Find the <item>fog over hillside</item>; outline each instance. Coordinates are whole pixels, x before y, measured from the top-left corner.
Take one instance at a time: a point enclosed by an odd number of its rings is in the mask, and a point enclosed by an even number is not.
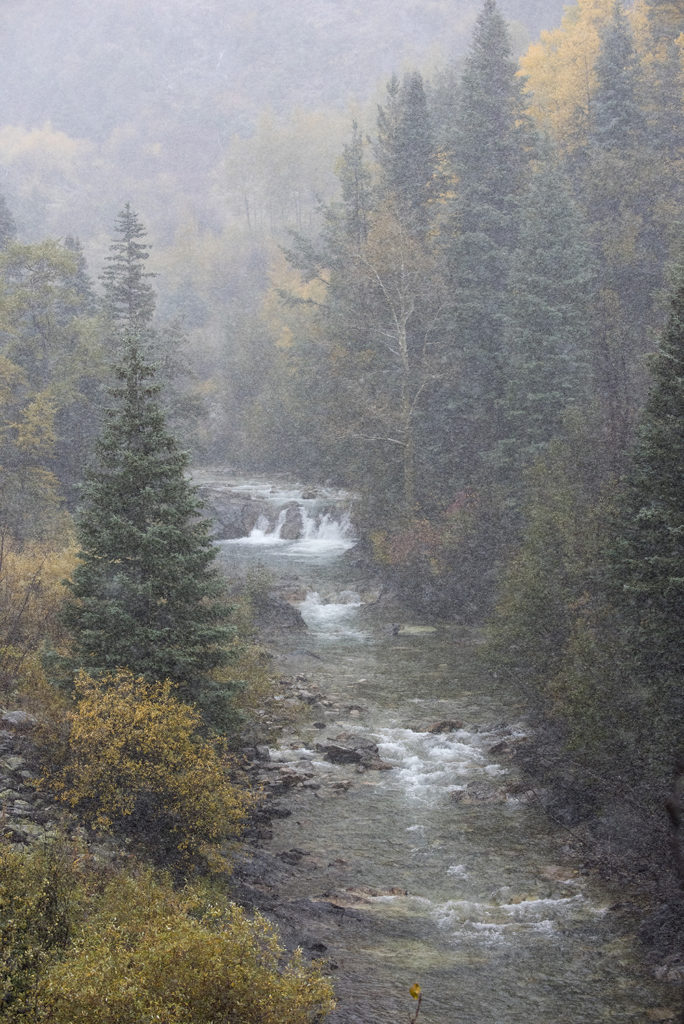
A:
[[[214,228],[245,206],[243,192],[228,181],[250,175],[259,153],[243,151],[245,141],[264,131],[279,166],[292,179],[301,174],[306,203],[333,186],[332,164],[358,108],[370,109],[389,75],[415,67],[427,73],[466,52],[480,0],[402,0],[391,4],[384,0],[260,0],[149,0],[4,0],[0,12],[2,116],[0,123],[0,188],[6,195],[25,238],[76,233],[93,253],[100,251],[93,235],[109,233],[113,213],[129,198],[140,209],[158,244],[169,244],[185,215]],[[563,0],[500,0],[519,49],[560,19]],[[309,167],[290,166],[294,158],[307,149]],[[324,143],[316,124],[327,121],[329,143]],[[289,124],[300,119],[292,140]],[[313,123],[317,141],[309,141]]]

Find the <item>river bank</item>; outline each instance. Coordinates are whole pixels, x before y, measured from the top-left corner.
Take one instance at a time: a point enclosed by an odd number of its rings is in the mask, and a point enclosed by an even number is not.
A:
[[[251,575],[274,580],[279,601],[285,598],[305,623],[275,626],[267,645],[288,684],[278,696],[298,702],[307,711],[297,728],[289,727],[261,758],[257,770],[275,798],[276,815],[261,821],[257,850],[239,874],[245,900],[264,908],[291,940],[334,961],[340,1003],[333,1024],[393,1024],[410,1010],[409,986],[418,980],[425,994],[420,1019],[426,1024],[547,1024],[592,1024],[596,1021],[676,1020],[679,1010],[673,988],[660,982],[644,962],[635,940],[636,905],[587,869],[569,834],[543,810],[512,756],[529,735],[523,700],[480,664],[478,631],[463,626],[407,619],[355,556],[348,495],[278,482],[230,479],[227,474],[216,481],[218,500],[259,501],[262,506],[247,535],[217,540],[220,566],[229,580]],[[430,731],[439,722],[452,722],[448,731]],[[362,762],[366,755],[379,761],[375,769]]]
[[[368,772],[393,770],[393,766],[379,759],[379,748],[349,732],[336,736],[338,743],[310,743],[312,729],[322,733],[325,717],[362,713],[360,706],[341,703],[319,688],[314,677],[301,675],[278,682],[284,702],[301,710],[297,729],[290,724],[277,747],[249,751],[252,779],[264,789],[264,800],[253,822],[231,886],[235,897],[248,908],[260,910],[276,923],[288,948],[301,947],[309,957],[319,959],[334,978],[349,970],[347,942],[336,943],[341,932],[351,930],[367,944],[377,940],[379,932],[401,933],[401,924],[377,910],[409,903],[417,897],[388,875],[384,885],[369,885],[354,879],[356,866],[343,858],[327,859],[323,851],[311,852],[311,837],[303,829],[303,807],[315,816],[317,804],[346,800],[355,786],[369,786]],[[523,919],[540,905],[578,901],[578,892],[602,874],[611,902],[603,908],[603,932],[627,948],[650,906],[647,891],[635,885],[619,888],[607,867],[592,851],[589,829],[581,826],[566,829],[565,840],[557,846],[558,862],[538,866],[538,876],[547,883],[547,892],[509,894],[507,909]],[[535,782],[519,765],[529,758],[531,738],[502,724],[485,732],[488,752],[496,754],[508,770],[497,780],[468,784],[454,793],[454,813],[471,805],[486,807],[512,801],[548,811],[548,795],[535,787]],[[654,948],[650,960],[652,976],[662,983],[662,998],[631,1018],[635,1020],[681,1020],[681,958],[663,955],[663,948]],[[342,1003],[333,1020],[353,1024],[392,1018],[355,991],[350,1001],[347,978],[340,985]],[[462,730],[463,723],[450,720],[425,724],[425,736],[445,737]],[[293,826],[302,839],[295,847],[276,840],[283,824],[298,814]],[[391,1000],[400,1015],[401,990]],[[617,1012],[601,1019],[625,1019]],[[330,764],[345,769],[331,774]],[[489,1020],[486,1015],[464,1019]]]

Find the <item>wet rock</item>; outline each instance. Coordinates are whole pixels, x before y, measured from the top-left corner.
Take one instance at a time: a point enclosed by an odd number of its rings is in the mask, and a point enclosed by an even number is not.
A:
[[[287,851],[283,851],[278,855],[281,860],[282,861],[287,864],[294,865],[299,864],[302,859],[309,855],[304,851],[294,848]]]
[[[316,744],[316,750],[324,754],[325,759],[335,764],[345,765],[346,764],[357,764],[361,763],[363,755],[358,749],[341,746],[333,743],[326,744]]]
[[[240,500],[231,499],[227,496],[219,494],[208,489],[202,489],[202,497],[205,503],[205,511],[212,522],[214,537],[229,540],[248,536],[257,523],[260,516],[267,514],[270,510],[268,503],[250,499]]]
[[[462,803],[466,804],[490,802],[498,802],[506,800],[506,794],[500,787],[483,781],[471,782],[466,786],[453,792],[450,796],[452,803]]]
[[[296,690],[296,698],[308,704],[315,704],[321,701],[322,697],[321,693],[315,693],[308,690]]]
[[[433,634],[437,632],[437,628],[433,626],[415,625],[405,624],[393,627],[393,633],[397,636],[416,636]]]
[[[0,803],[4,803],[13,802],[18,799],[21,799],[21,794],[15,790],[7,788],[0,791]]]
[[[554,865],[547,865],[541,869],[540,873],[546,880],[564,882],[568,881],[577,876],[577,871],[564,866]]]
[[[501,740],[488,748],[487,754],[492,755],[496,755],[510,751],[510,743],[506,740]]]
[[[654,971],[654,975],[658,980],[676,984],[684,984],[684,957],[679,954],[675,954],[656,967]]]
[[[18,842],[29,843],[33,842],[45,836],[45,830],[43,826],[29,819],[12,819],[7,821],[2,824],[2,832],[6,835],[10,837],[14,836]]]
[[[425,731],[429,733],[435,734],[448,733],[462,729],[464,726],[462,721],[453,719],[446,719],[437,722],[427,728]]]
[[[332,906],[345,909],[371,904],[374,899],[396,896],[405,896],[409,894],[406,889],[394,886],[382,889],[363,885],[344,888],[340,890],[333,890],[325,892],[318,896],[314,897],[315,901],[328,903]]]
[[[256,627],[263,631],[289,629],[305,630],[306,626],[299,610],[280,596],[272,593],[259,595],[253,604],[253,613]]]
[[[20,710],[4,711],[0,717],[0,723],[7,728],[18,731],[21,730],[28,730],[36,726],[38,722],[37,718],[27,712]]]
[[[297,503],[292,503],[285,508],[285,517],[280,529],[279,534],[280,538],[287,541],[294,541],[301,538],[303,531],[303,524],[302,511],[300,507]]]
[[[25,758],[19,755],[11,754],[2,758],[0,765],[12,772],[17,772],[26,766]]]

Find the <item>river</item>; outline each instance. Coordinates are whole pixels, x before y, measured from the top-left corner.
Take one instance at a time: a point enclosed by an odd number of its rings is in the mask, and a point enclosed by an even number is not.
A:
[[[326,698],[271,751],[272,764],[287,764],[307,781],[287,792],[288,817],[274,820],[268,851],[289,864],[278,880],[280,902],[320,900],[321,912],[302,923],[309,946],[334,959],[339,1003],[330,1024],[396,1024],[408,1021],[416,1007],[407,990],[417,981],[423,990],[420,1024],[587,1024],[677,1019],[673,990],[657,982],[642,962],[623,914],[610,909],[621,897],[581,870],[581,857],[565,830],[549,819],[525,790],[506,751],[525,734],[524,710],[514,694],[477,664],[477,635],[458,627],[387,622],[356,579],[349,553],[354,543],[344,494],[256,480],[234,480],[229,474],[205,473],[199,478],[205,492],[270,508],[244,536],[218,542],[220,566],[230,576],[259,564],[288,586],[308,628],[279,635],[269,646],[284,669],[314,681]],[[330,763],[317,748],[331,741],[352,745],[355,740],[374,741],[387,771]],[[303,530],[295,541],[281,538],[287,507],[298,507]],[[461,724],[450,732],[427,731],[444,719]]]

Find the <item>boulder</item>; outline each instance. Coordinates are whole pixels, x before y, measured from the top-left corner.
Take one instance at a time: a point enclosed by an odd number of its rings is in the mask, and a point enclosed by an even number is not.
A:
[[[391,770],[393,766],[379,758],[377,745],[370,740],[355,739],[352,746],[344,746],[339,743],[316,744],[316,749],[322,753],[326,760],[334,764],[345,765],[356,765],[358,769],[385,770]]]
[[[213,535],[218,538],[228,540],[241,538],[249,535],[260,517],[268,510],[268,505],[249,500],[232,501],[220,495],[204,492],[203,496],[205,503],[205,513],[213,524]]]
[[[27,730],[36,726],[38,721],[36,717],[23,710],[13,710],[11,711],[4,711],[0,717],[0,723],[7,728],[14,730]]]
[[[285,512],[285,517],[280,529],[279,534],[280,538],[287,541],[294,541],[301,538],[303,530],[303,525],[302,512],[300,506],[294,503],[286,507]]]
[[[435,723],[426,729],[427,732],[434,734],[448,733],[459,730],[463,728],[463,722],[459,720],[447,719]]]
[[[358,764],[362,763],[363,759],[368,756],[367,752],[355,748],[345,747],[332,743],[325,744],[316,744],[316,750],[320,751],[329,762],[336,764]]]
[[[299,610],[283,599],[273,594],[263,594],[254,603],[254,617],[257,627],[263,630],[274,629],[291,629],[304,630],[306,626]]]

